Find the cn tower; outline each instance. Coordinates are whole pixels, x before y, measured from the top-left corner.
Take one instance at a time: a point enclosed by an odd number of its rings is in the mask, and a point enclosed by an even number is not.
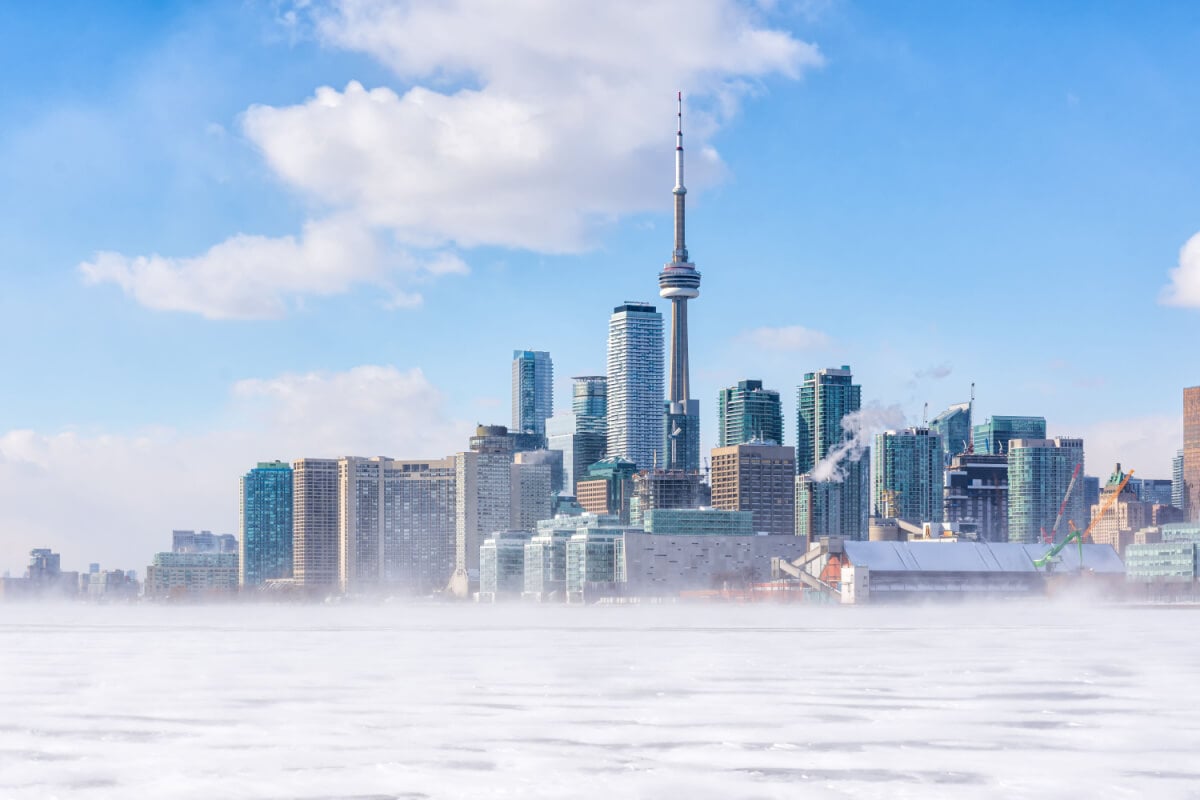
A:
[[[687,301],[699,296],[700,274],[690,262],[685,242],[685,216],[684,155],[682,133],[682,92],[678,96],[677,126],[675,156],[674,217],[674,248],[671,261],[665,265],[658,277],[660,296],[670,300],[672,308],[668,392],[666,407],[664,450],[666,468],[697,472],[699,468],[699,403],[690,398],[688,352]]]

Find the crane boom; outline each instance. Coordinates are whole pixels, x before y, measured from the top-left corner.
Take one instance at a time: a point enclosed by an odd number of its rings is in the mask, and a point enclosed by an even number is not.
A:
[[[1079,476],[1083,464],[1077,464],[1071,478],[1065,494],[1059,508],[1052,528],[1048,535],[1049,543],[1053,543],[1057,536],[1057,531],[1061,523],[1068,502]]]
[[[1112,493],[1102,503],[1097,513],[1092,519],[1086,529],[1079,531],[1071,522],[1069,535],[1060,543],[1051,548],[1043,557],[1034,560],[1034,566],[1040,569],[1046,566],[1073,540],[1078,542],[1080,570],[1083,565],[1083,554],[1082,547],[1084,538],[1088,537],[1095,526],[1108,512],[1115,503],[1133,475],[1134,471],[1130,470]]]

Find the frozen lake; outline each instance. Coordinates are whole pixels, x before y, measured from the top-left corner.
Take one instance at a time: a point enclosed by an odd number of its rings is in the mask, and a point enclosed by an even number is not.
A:
[[[1200,797],[1200,610],[1016,604],[912,608],[769,606],[551,607],[395,606],[55,607],[0,605],[0,798],[417,798],[421,797],[774,798],[821,797]]]

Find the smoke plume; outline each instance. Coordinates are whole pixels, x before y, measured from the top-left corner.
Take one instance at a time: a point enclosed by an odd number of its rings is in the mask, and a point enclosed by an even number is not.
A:
[[[905,424],[905,416],[898,404],[885,407],[876,404],[871,404],[847,415],[841,419],[841,425],[846,437],[831,449],[825,458],[818,463],[811,473],[813,480],[841,482],[845,477],[843,465],[847,459],[852,462],[860,460],[869,446],[873,434],[881,430],[902,428]]]

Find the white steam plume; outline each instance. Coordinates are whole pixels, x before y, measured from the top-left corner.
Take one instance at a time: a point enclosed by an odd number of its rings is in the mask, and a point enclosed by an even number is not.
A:
[[[842,417],[841,426],[847,437],[831,449],[825,458],[821,460],[811,472],[811,476],[814,481],[827,481],[840,482],[844,480],[845,474],[842,464],[848,459],[853,462],[860,460],[869,446],[872,435],[881,430],[902,428],[906,421],[900,406],[894,405],[884,407],[877,404],[872,404]]]

